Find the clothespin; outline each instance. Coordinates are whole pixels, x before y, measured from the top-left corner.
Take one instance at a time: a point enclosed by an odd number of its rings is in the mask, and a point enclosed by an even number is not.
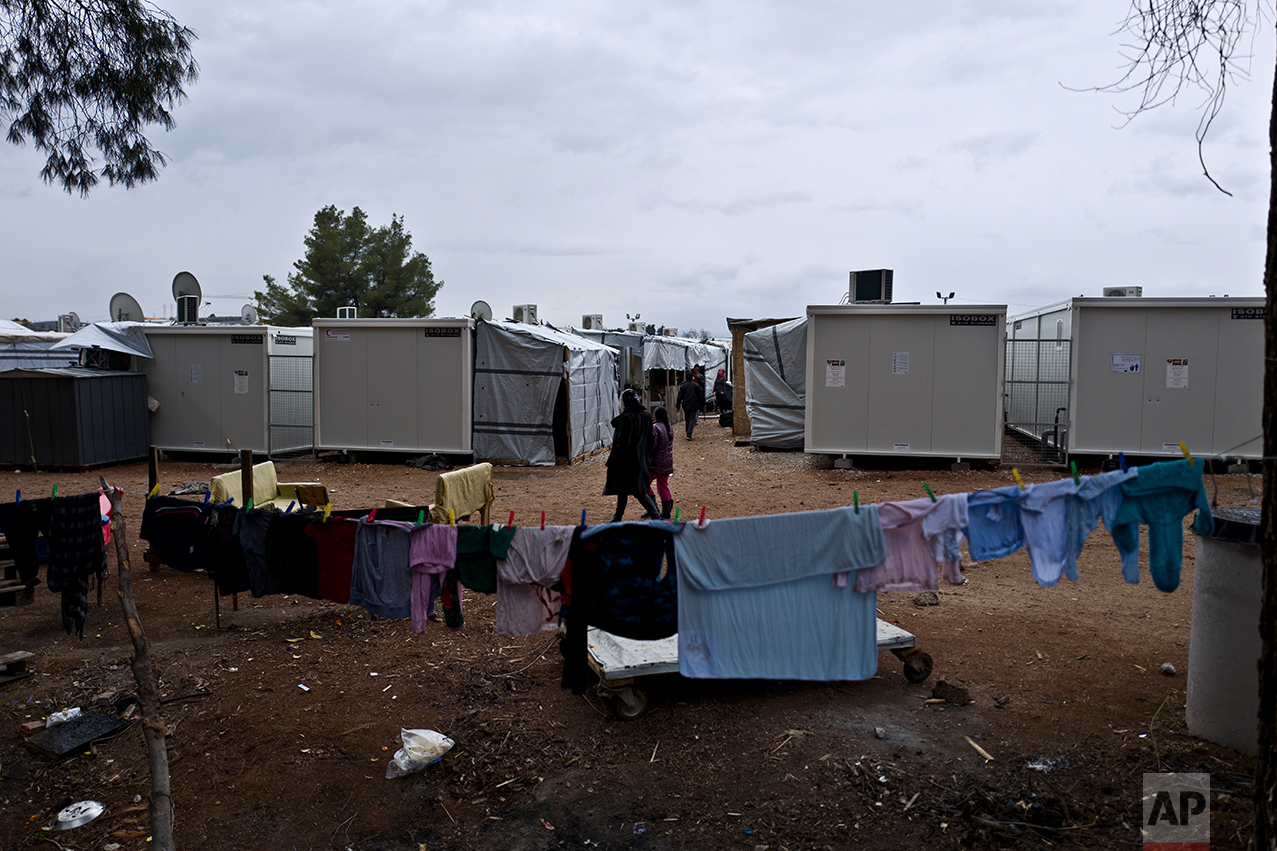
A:
[[[322,522],[327,522],[327,521],[332,510],[332,506],[331,502],[325,504],[323,511]]]
[[[701,510],[700,517],[698,523],[699,526],[703,527],[704,523],[706,510],[706,506],[703,505]]]
[[[160,484],[156,482],[156,484],[148,493],[146,497],[147,501],[157,495],[160,489]],[[54,494],[56,497],[56,484],[54,487]]]
[[[508,520],[507,527],[513,527],[514,513],[512,509],[509,514],[509,518]]]
[[[219,504],[218,508],[219,507],[223,508],[231,505],[235,502],[234,497],[230,497],[223,503]]]
[[[284,513],[286,514],[290,513],[296,503],[295,500],[289,503]]]
[[[16,493],[16,502],[19,503],[22,501],[21,490],[17,488]]]
[[[1188,462],[1189,466],[1194,466],[1195,462],[1186,445],[1185,442],[1180,442],[1179,446],[1185,458]],[[55,496],[56,494],[56,484],[55,486]]]
[[[1118,452],[1118,458],[1121,471],[1124,473],[1128,471],[1128,465],[1123,452]]]
[[[250,511],[253,509],[253,504],[254,502],[252,496],[247,500],[246,509]]]
[[[675,507],[673,520],[676,525],[680,522],[679,518],[680,512],[680,508]]]
[[[419,510],[417,521],[417,525],[422,525],[424,522],[425,513],[424,509]]]
[[[545,512],[544,509],[541,513],[541,530],[545,530]]]
[[[933,503],[938,502],[928,483],[923,481],[924,490],[925,489],[928,496]]]
[[[211,496],[211,491],[206,488],[203,505],[207,506],[210,500]]]
[[[455,518],[454,509],[449,508],[449,525],[453,527],[456,525]]]
[[[1075,461],[1070,461],[1070,466],[1072,474],[1073,479],[1076,485],[1080,486],[1080,478]]]
[[[584,508],[582,511],[581,522],[580,524],[583,529],[586,525],[586,511]]]
[[[859,508],[858,491],[853,490],[853,498],[855,513],[859,515]]]
[[[55,483],[52,487],[51,499],[57,498],[58,488],[58,484]],[[1190,461],[1191,464],[1191,458]],[[157,487],[158,490],[158,484]]]
[[[374,522],[377,509],[373,508],[369,513],[366,518],[368,522]]]
[[[1016,468],[1012,468],[1012,473],[1013,477],[1018,485],[1022,491],[1028,491],[1018,471]]]

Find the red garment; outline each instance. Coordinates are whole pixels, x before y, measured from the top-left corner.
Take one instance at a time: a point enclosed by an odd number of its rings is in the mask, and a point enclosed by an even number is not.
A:
[[[333,518],[324,523],[311,523],[304,532],[318,542],[318,593],[321,598],[334,602],[344,604],[349,602],[355,542],[359,521],[351,518]]]

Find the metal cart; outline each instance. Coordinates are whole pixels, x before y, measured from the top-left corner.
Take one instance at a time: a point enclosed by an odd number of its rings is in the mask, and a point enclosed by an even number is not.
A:
[[[651,641],[626,639],[593,627],[588,630],[588,663],[600,679],[599,692],[608,698],[615,714],[622,719],[633,720],[644,714],[648,707],[647,693],[635,680],[645,676],[678,672],[678,635]],[[879,618],[876,623],[878,649],[890,651],[904,663],[903,674],[910,683],[921,683],[930,675],[933,665],[931,656],[917,647],[916,637],[911,633]]]

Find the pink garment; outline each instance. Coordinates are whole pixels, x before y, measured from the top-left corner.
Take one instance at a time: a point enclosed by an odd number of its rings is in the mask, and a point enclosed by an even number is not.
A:
[[[938,589],[936,562],[943,562],[943,577],[952,584],[965,584],[960,569],[960,545],[968,520],[966,494],[956,496],[944,495],[933,502],[928,498],[878,504],[878,512],[884,535],[887,556],[882,563],[856,572],[855,590],[859,592],[908,592]]]
[[[410,540],[409,562],[412,571],[411,616],[413,633],[424,632],[434,608],[431,589],[439,587],[440,576],[456,564],[457,528],[447,524],[428,524],[413,527]]]
[[[500,634],[512,636],[528,635],[544,630],[558,629],[557,617],[561,603],[559,596],[548,588],[557,582],[566,564],[574,530],[574,526],[547,526],[544,530],[534,527],[519,527],[509,546],[506,558],[497,562],[497,599],[495,629]]]

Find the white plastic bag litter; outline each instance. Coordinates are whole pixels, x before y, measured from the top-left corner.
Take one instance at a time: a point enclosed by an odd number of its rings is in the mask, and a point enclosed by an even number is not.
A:
[[[389,763],[385,775],[386,779],[391,779],[422,771],[430,764],[438,760],[455,744],[453,740],[435,731],[426,729],[401,729],[401,736],[404,746],[397,751]]]

